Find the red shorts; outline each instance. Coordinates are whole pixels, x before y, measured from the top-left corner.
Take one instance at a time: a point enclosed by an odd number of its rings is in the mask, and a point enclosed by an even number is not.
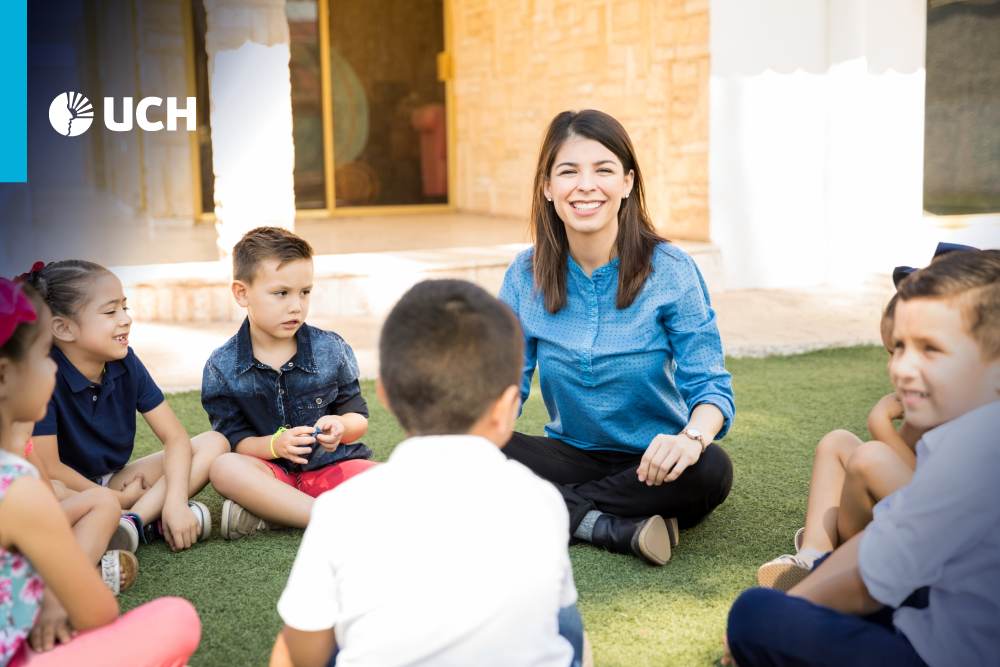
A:
[[[311,471],[296,473],[290,473],[271,461],[263,460],[263,463],[269,467],[276,479],[289,485],[312,497],[317,497],[321,494],[334,488],[348,479],[377,465],[377,462],[363,459],[353,459]]]

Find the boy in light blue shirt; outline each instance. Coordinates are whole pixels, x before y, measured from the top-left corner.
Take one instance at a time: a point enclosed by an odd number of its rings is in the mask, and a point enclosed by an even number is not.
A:
[[[900,283],[890,374],[908,422],[926,431],[917,446],[917,468],[911,483],[880,502],[867,529],[844,544],[789,593],[754,588],[739,597],[730,612],[727,638],[732,658],[740,665],[917,665],[996,664],[1000,650],[1000,490],[995,478],[1000,466],[1000,278],[1000,249],[947,254]]]

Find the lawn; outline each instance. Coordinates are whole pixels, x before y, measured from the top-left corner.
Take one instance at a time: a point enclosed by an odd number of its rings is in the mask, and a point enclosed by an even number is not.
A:
[[[792,536],[803,520],[813,448],[823,433],[842,427],[866,437],[865,421],[868,409],[889,389],[883,348],[859,347],[764,359],[729,359],[728,368],[733,373],[737,407],[736,423],[723,444],[735,463],[735,482],[729,499],[699,527],[684,532],[671,562],[661,568],[650,567],[633,558],[608,554],[585,544],[570,549],[586,629],[592,641],[596,665],[709,665],[718,661],[727,610],[738,592],[753,584],[757,565],[792,548]],[[191,662],[193,666],[264,665],[280,623],[275,607],[301,539],[301,530],[274,531],[231,543],[218,538],[217,527],[221,498],[209,487],[198,496],[210,506],[216,526],[212,539],[185,553],[171,554],[163,543],[139,548],[141,571],[137,585],[120,599],[124,610],[163,595],[178,595],[193,601],[203,622],[202,642]],[[367,441],[379,460],[385,460],[403,435],[397,423],[376,401],[372,383],[362,386],[372,412]],[[169,395],[169,401],[191,434],[210,428],[196,392]],[[540,433],[547,417],[536,386],[517,428],[528,433]],[[152,452],[157,441],[141,422],[135,456]]]

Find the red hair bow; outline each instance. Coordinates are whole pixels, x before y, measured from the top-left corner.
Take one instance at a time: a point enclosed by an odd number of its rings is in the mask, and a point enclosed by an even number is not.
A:
[[[29,271],[21,274],[15,278],[15,282],[23,282],[27,281],[35,274],[41,271],[46,266],[45,262],[39,261],[35,261]]]
[[[4,278],[0,278],[0,346],[5,345],[11,337],[18,326],[23,323],[36,321],[37,315],[33,304],[23,292],[20,286],[14,282]]]

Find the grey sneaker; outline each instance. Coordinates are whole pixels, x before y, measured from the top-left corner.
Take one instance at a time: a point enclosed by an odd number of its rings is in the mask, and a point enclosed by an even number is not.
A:
[[[805,526],[796,531],[794,538],[794,545],[796,552],[801,551],[805,532]]]
[[[273,525],[256,516],[234,501],[226,499],[222,505],[220,533],[225,540],[233,540],[252,535],[259,531],[272,529]]]

